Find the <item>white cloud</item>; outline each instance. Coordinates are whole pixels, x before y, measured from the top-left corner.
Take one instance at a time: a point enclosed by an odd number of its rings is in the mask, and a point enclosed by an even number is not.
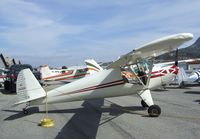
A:
[[[3,26],[1,25],[0,24],[2,32],[0,33],[0,37],[6,41],[8,45],[12,46],[10,50],[9,48],[10,52],[12,48],[17,50],[12,53],[15,54],[19,54],[28,53],[31,55],[39,55],[44,54],[44,50],[46,54],[51,53],[52,53],[60,43],[60,41],[62,41],[61,37],[64,35],[74,35],[82,33],[86,28],[86,26],[79,26],[63,24],[59,23],[59,22],[48,17],[48,11],[45,11],[45,9],[41,9],[40,7],[33,3],[19,0],[20,1],[13,1],[7,0],[1,2],[0,7],[1,18],[8,24]]]

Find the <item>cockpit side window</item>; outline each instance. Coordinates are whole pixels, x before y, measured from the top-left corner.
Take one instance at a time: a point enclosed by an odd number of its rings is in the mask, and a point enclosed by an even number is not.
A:
[[[121,68],[121,73],[123,80],[127,83],[137,84],[140,83],[138,79],[136,74],[129,68],[131,67],[127,67],[125,68]]]

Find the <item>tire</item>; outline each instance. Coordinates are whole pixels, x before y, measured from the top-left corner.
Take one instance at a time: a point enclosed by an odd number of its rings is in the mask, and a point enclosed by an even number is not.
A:
[[[26,116],[28,114],[28,110],[27,109],[23,109],[23,112]]]
[[[184,81],[182,81],[179,86],[179,88],[184,88],[185,86],[185,85]]]
[[[10,83],[7,79],[5,82],[4,80],[4,90],[8,90],[6,91],[10,90]]]
[[[141,100],[141,103],[142,107],[147,108],[145,107],[149,107],[144,100]]]
[[[148,112],[149,116],[152,117],[158,117],[161,113],[161,108],[157,105],[153,105],[149,107]]]

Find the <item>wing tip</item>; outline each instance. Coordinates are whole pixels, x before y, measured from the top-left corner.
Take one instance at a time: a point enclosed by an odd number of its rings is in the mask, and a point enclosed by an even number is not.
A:
[[[181,37],[184,39],[190,40],[193,39],[194,35],[191,33],[181,33],[177,35]]]

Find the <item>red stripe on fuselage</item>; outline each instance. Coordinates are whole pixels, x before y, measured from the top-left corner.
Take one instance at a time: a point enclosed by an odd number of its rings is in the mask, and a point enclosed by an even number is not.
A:
[[[73,76],[65,77],[57,79],[55,79],[55,81],[64,80],[70,79],[79,78],[88,74],[90,73],[85,73],[87,74],[82,74]]]
[[[155,78],[165,76],[164,74],[159,74],[155,75],[152,75],[151,78]]]
[[[6,78],[8,76],[4,75],[0,75],[0,78]]]
[[[56,75],[43,78],[45,81],[45,79],[49,79],[53,78],[60,77],[68,75],[70,75],[74,72],[72,71],[73,72],[69,72]]]

